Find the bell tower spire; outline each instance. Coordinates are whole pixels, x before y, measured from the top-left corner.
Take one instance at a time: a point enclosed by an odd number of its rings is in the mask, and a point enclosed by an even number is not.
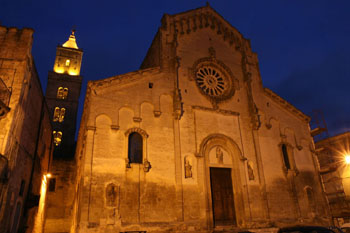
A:
[[[68,74],[72,76],[78,76],[80,75],[80,71],[83,53],[81,49],[77,46],[75,34],[75,29],[73,29],[71,34],[66,42],[61,46],[57,46],[55,63],[54,64],[54,72],[61,74],[67,73]]]
[[[73,29],[67,41],[61,45],[58,45],[56,49],[56,56],[53,68],[53,71],[49,71],[48,78],[48,82],[46,92],[46,97],[48,106],[52,120],[55,148],[54,153],[54,157],[73,157],[75,148],[75,137],[77,112],[82,80],[80,73],[82,60],[83,50],[78,47],[75,34],[75,29]]]

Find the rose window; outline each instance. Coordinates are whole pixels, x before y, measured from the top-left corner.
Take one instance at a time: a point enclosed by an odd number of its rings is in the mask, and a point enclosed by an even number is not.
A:
[[[221,74],[221,72],[217,70],[212,67],[207,66],[203,66],[198,69],[196,73],[196,82],[199,88],[206,94],[212,97],[218,97],[224,95],[224,94],[227,90],[227,78]]]

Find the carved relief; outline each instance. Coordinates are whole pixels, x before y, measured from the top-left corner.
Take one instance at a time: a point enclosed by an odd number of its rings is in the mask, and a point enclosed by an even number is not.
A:
[[[223,164],[223,153],[221,149],[222,148],[218,146],[217,148],[216,146],[216,153],[217,163],[222,164]]]
[[[112,183],[111,183],[107,185],[106,190],[106,206],[111,207],[116,207],[118,203],[117,202],[117,196],[119,192],[119,187]]]
[[[220,146],[216,146],[212,148],[209,153],[209,162],[212,164],[224,165],[228,165],[232,164],[232,159],[228,152],[222,147]]]
[[[134,127],[136,128],[131,128],[126,131],[125,134],[127,136],[130,134],[134,132],[136,132],[140,134],[145,138],[148,138],[148,134],[146,133],[147,132],[139,128]]]
[[[249,180],[253,180],[255,179],[253,167],[253,163],[250,161],[248,162],[247,163],[247,167]]]
[[[192,162],[190,158],[189,157],[185,157],[184,160],[184,164],[185,178],[192,178]]]

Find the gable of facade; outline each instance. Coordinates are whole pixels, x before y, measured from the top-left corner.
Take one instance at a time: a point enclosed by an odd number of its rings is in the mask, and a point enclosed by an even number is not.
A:
[[[210,7],[208,6],[175,15],[164,15],[162,24],[141,66],[141,70],[88,83],[76,154],[78,165],[75,210],[72,229],[83,232],[110,229],[125,231],[145,231],[150,232],[170,230],[191,231],[210,231],[214,229],[265,228],[301,223],[328,224],[327,204],[323,196],[315,162],[313,144],[308,125],[309,118],[270,90],[263,88],[258,67],[257,55],[251,51],[249,41]]]

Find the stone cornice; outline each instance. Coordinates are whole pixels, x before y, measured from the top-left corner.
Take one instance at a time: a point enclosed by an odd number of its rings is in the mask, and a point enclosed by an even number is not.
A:
[[[229,110],[218,109],[210,108],[202,106],[198,106],[194,105],[193,107],[192,105],[192,109],[200,110],[205,111],[213,112],[218,113],[224,115],[235,116],[239,116],[240,114],[240,113]]]
[[[111,85],[118,84],[118,85],[133,82],[140,79],[143,75],[152,75],[160,73],[160,67],[154,67],[156,68],[151,68],[143,69],[132,72],[127,73],[100,80],[93,81],[89,81],[89,86],[93,89],[97,89],[102,90],[111,86]]]
[[[304,122],[309,123],[310,121],[310,117],[306,115],[299,110],[291,104],[275,93],[271,90],[267,88],[264,88],[264,93],[281,106],[296,116],[304,121]]]

